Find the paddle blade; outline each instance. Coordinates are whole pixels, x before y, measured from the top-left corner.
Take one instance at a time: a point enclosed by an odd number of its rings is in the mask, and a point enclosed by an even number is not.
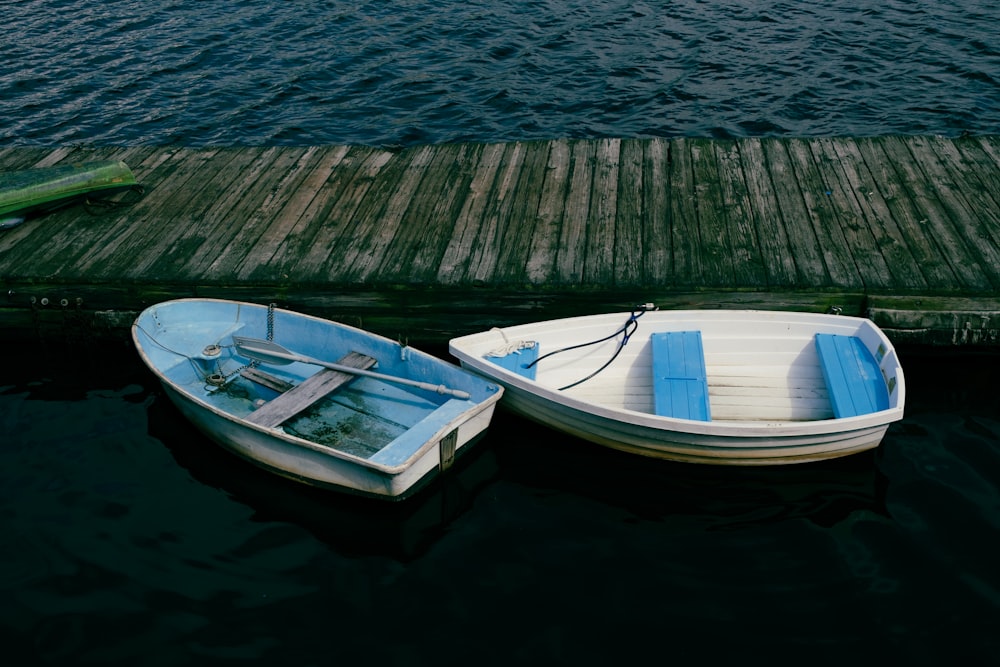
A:
[[[274,365],[288,365],[298,360],[291,354],[284,348],[270,341],[259,339],[234,336],[233,341],[237,353],[250,359]]]

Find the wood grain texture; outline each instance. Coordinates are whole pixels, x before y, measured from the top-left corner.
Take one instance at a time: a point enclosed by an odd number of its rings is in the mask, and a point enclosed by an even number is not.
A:
[[[416,146],[396,151],[362,146],[284,147],[1,147],[0,169],[16,170],[101,159],[123,159],[146,191],[137,201],[97,211],[74,205],[32,219],[0,234],[0,271],[12,310],[30,306],[21,296],[59,289],[51,300],[129,309],[153,299],[201,293],[255,295],[307,302],[325,294],[341,294],[343,302],[365,309],[351,294],[373,294],[371,308],[393,322],[409,317],[392,309],[410,304],[481,315],[493,306],[518,312],[518,303],[619,304],[623,307],[655,297],[678,303],[699,303],[696,293],[772,294],[774,304],[794,302],[801,293],[828,294],[822,300],[852,303],[859,295],[996,296],[1000,286],[1000,137],[874,137],[702,139],[614,138]],[[29,321],[72,321],[70,315],[36,311]]]

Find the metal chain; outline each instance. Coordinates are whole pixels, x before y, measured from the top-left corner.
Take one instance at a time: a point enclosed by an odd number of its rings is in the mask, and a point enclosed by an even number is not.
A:
[[[215,387],[221,387],[228,383],[229,379],[238,374],[243,370],[258,367],[260,360],[251,360],[250,362],[237,368],[233,371],[229,373],[222,372],[221,367],[217,366],[218,372],[208,375],[205,379],[206,383]],[[266,337],[268,341],[273,341],[274,331],[274,312],[276,305],[275,303],[270,303],[267,310]]]

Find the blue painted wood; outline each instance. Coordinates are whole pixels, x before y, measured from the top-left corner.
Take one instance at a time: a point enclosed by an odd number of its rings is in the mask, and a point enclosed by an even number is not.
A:
[[[540,346],[536,341],[533,347],[521,349],[510,353],[503,357],[499,357],[487,356],[486,359],[491,362],[529,379],[535,380],[537,366],[527,366],[538,359]]]
[[[888,392],[877,362],[858,337],[829,334],[816,334],[815,342],[836,419],[873,413],[889,407]]]
[[[657,415],[704,421],[710,421],[710,407],[701,331],[658,332],[651,335],[652,353],[654,408]]]
[[[468,409],[474,405],[471,401],[451,398],[431,413],[424,419],[411,427],[368,459],[372,462],[390,466],[395,466],[403,464],[441,428],[464,413]]]

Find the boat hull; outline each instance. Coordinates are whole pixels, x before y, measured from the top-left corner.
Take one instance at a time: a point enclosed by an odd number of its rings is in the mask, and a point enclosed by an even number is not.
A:
[[[503,408],[554,429],[603,446],[645,456],[696,463],[751,466],[810,462],[849,455],[878,447],[892,422],[902,418],[905,389],[902,371],[888,338],[867,320],[842,316],[754,311],[652,311],[638,316],[635,331],[617,359],[605,370],[575,388],[560,388],[568,379],[583,376],[612,355],[622,337],[566,353],[538,363],[535,380],[497,365],[487,354],[502,344],[536,341],[542,352],[585,343],[612,332],[631,316],[628,312],[528,324],[461,337],[450,342],[450,351],[467,368],[504,385]],[[713,417],[708,422],[654,414],[650,373],[650,336],[655,332],[697,330],[703,333]],[[834,419],[812,338],[818,332],[860,337],[882,359],[882,372],[892,383],[889,408],[858,416]],[[545,371],[545,363],[560,364],[562,368]]]
[[[268,324],[267,307],[223,300],[195,299],[164,302],[144,311],[133,327],[133,338],[142,359],[158,377],[169,399],[201,432],[227,450],[271,472],[309,485],[376,498],[399,501],[412,495],[446,469],[486,432],[503,389],[444,361],[361,330],[280,309],[272,310],[273,323]],[[380,373],[444,385],[471,394],[467,400],[447,399],[432,392],[361,377],[304,412],[272,428],[247,421],[252,413],[277,394],[244,378],[240,373],[252,360],[240,357],[232,342],[233,334],[265,336],[269,328],[275,339],[310,357],[325,358],[352,350],[376,358]],[[300,384],[317,372],[316,365],[296,363],[273,369],[292,384]],[[380,427],[389,429],[386,434],[375,433]],[[373,433],[352,433],[367,429]]]

